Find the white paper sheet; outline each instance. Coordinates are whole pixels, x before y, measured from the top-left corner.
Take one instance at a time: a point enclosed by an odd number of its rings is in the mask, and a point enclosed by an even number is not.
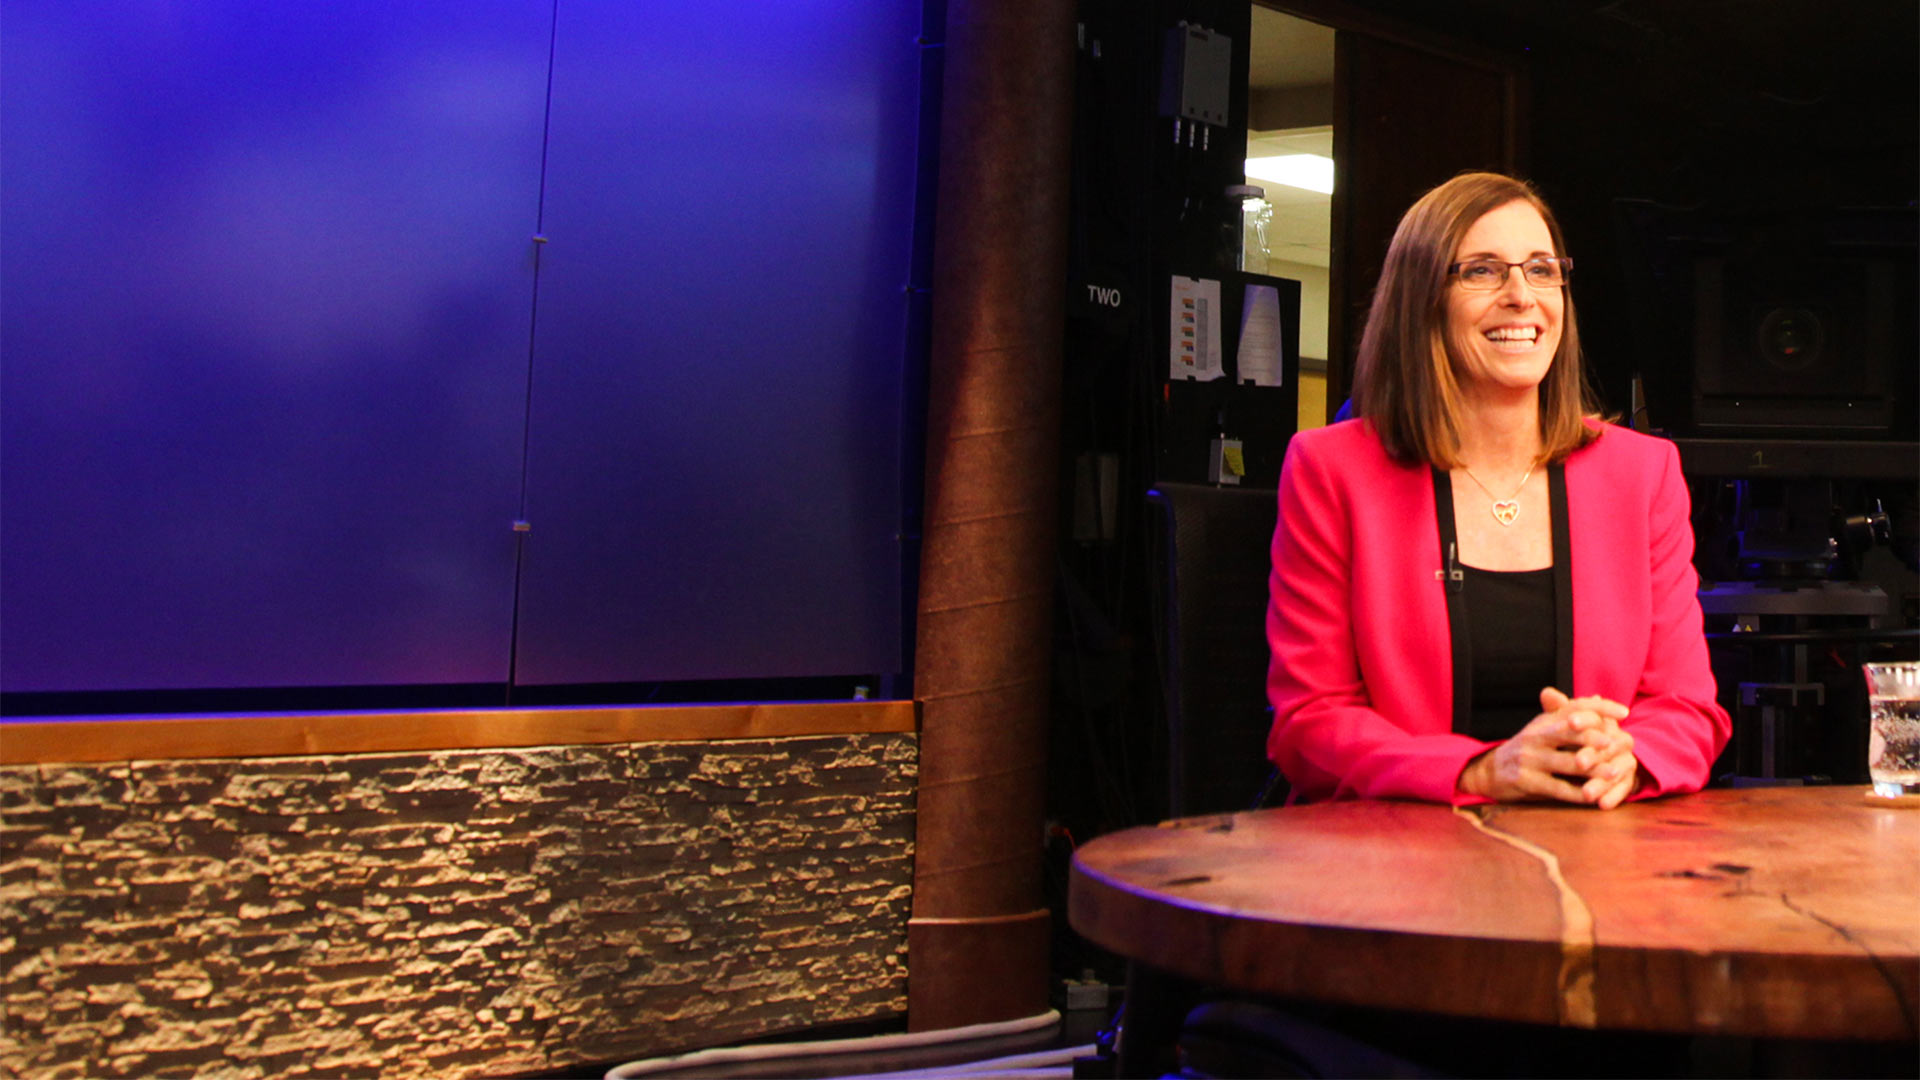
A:
[[[1238,378],[1242,384],[1275,387],[1282,385],[1283,374],[1282,355],[1282,329],[1278,288],[1268,285],[1248,284],[1245,289],[1236,362]]]
[[[1220,283],[1216,280],[1174,276],[1171,280],[1169,379],[1210,381],[1224,376],[1221,344],[1220,303]]]

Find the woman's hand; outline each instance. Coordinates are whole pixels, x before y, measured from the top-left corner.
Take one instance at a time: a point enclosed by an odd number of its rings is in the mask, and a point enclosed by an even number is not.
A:
[[[1473,758],[1463,770],[1455,786],[1461,791],[1499,801],[1557,800],[1609,809],[1621,804],[1641,779],[1630,735],[1618,725],[1628,714],[1627,706],[1598,696],[1573,699],[1549,687],[1541,692],[1541,713],[1512,738]]]
[[[1618,721],[1626,717],[1627,707],[1600,697],[1569,699],[1557,689],[1549,687],[1541,692],[1541,704],[1544,712],[1577,711],[1590,708],[1603,718],[1603,723],[1589,735],[1590,743],[1576,754],[1576,758],[1591,761],[1590,768],[1570,776],[1588,778],[1579,786],[1585,801],[1601,809],[1611,809],[1619,805],[1639,787],[1644,778],[1632,749],[1633,737],[1618,726]],[[1595,751],[1590,759],[1585,757],[1589,748]],[[1593,742],[1597,740],[1600,744],[1596,750]]]

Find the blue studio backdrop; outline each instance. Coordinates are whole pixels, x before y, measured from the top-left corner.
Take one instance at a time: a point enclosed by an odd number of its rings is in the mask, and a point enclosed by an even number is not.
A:
[[[917,423],[909,310],[921,91],[920,4],[748,1],[697,23],[684,5],[588,0],[148,4],[3,0],[0,28],[0,687],[17,703],[39,695],[228,688],[562,685],[829,676],[903,671],[903,522],[910,518]]]

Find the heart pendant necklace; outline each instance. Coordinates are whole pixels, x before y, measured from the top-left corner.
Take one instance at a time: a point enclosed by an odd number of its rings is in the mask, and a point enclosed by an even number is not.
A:
[[[1536,466],[1530,466],[1510,496],[1501,500],[1464,465],[1460,468],[1492,501],[1491,510],[1493,517],[1503,526],[1511,526],[1518,517],[1520,512],[1518,497]]]

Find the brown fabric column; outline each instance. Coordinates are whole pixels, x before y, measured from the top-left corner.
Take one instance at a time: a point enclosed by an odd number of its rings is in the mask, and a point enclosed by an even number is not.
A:
[[[915,672],[922,726],[914,898],[909,928],[909,1028],[931,1030],[1034,1015],[1047,1009],[1049,916],[1040,894],[1043,792],[1056,524],[1056,487],[1074,35],[1073,4],[1067,0],[953,0],[948,4],[933,280],[927,488]]]

